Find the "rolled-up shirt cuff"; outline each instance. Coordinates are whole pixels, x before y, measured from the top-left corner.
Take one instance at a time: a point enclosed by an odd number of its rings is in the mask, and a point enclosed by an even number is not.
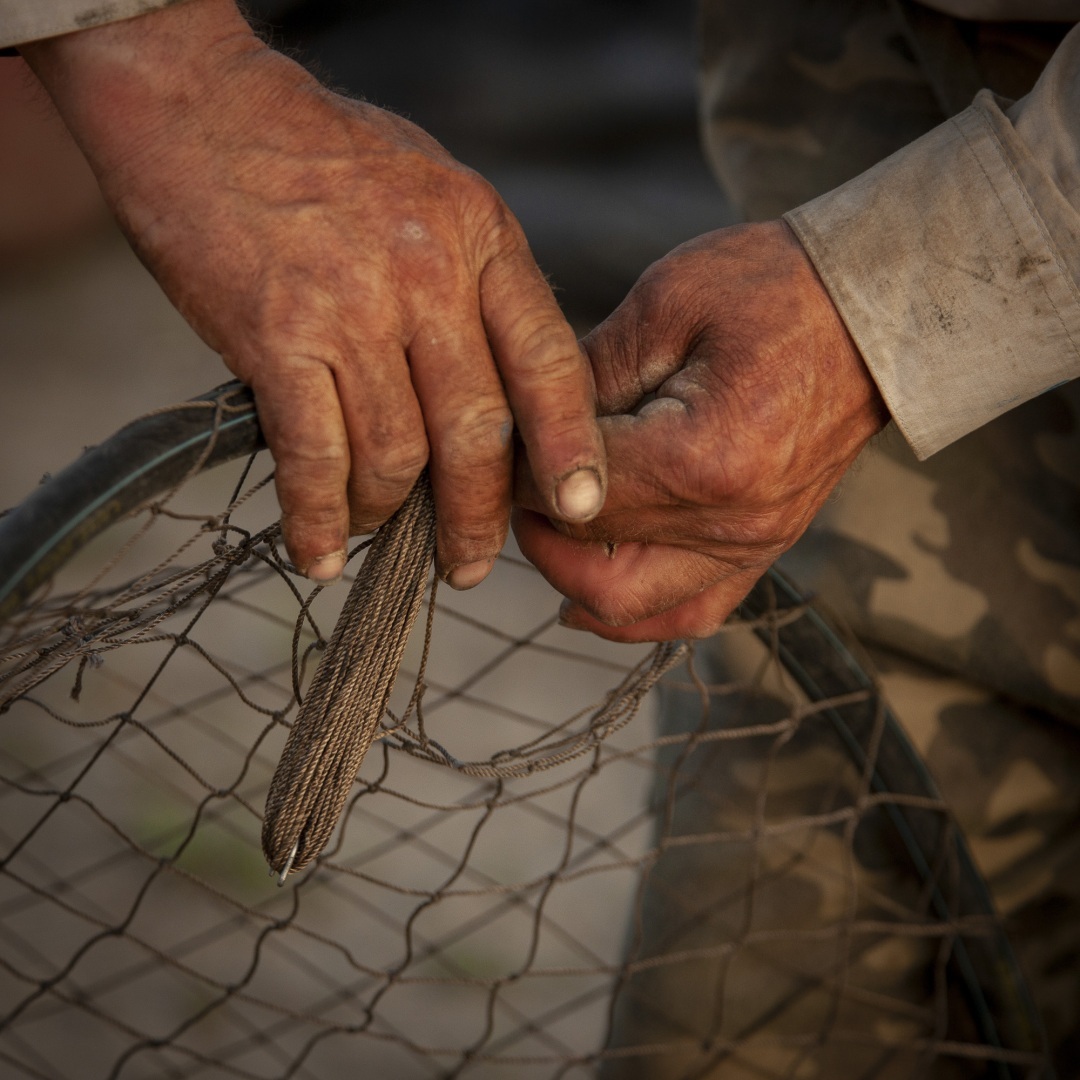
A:
[[[815,265],[879,387],[893,417],[917,455],[922,459],[1026,400],[1080,374],[1080,295],[1035,199],[1020,176],[1031,171],[1030,154],[993,95],[984,90],[971,107],[855,179],[785,215]]]
[[[138,16],[183,0],[0,0],[0,47],[15,46]]]

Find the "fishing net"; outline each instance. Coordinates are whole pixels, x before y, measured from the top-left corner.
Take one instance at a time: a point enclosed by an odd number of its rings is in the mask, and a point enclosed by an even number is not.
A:
[[[0,644],[0,1073],[34,1077],[387,1077],[1048,1077],[1037,1017],[962,837],[851,643],[787,579],[770,573],[714,641],[649,647],[618,646],[558,626],[558,598],[528,564],[508,550],[485,586],[464,595],[422,588],[419,618],[359,773],[347,775],[342,819],[307,868],[268,867],[259,845],[270,781],[349,589],[312,587],[287,564],[250,398],[233,387],[143,421],[87,455],[1,521]],[[346,581],[361,569],[370,547],[357,545]]]

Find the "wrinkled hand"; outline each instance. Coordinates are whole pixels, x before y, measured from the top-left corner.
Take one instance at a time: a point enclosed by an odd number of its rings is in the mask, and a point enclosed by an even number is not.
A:
[[[538,501],[545,513],[571,520],[586,520],[602,505],[605,468],[589,366],[532,258],[517,222],[489,185],[457,162],[417,127],[387,112],[328,92],[299,66],[254,37],[231,0],[190,0],[145,16],[39,43],[24,50],[95,169],[104,192],[137,252],[188,321],[255,393],[263,429],[275,458],[285,541],[294,564],[318,580],[339,574],[348,534],[370,530],[396,510],[425,464],[429,462],[439,519],[438,568],[458,588],[481,581],[505,539],[510,507],[513,423],[519,427]]]
[[[516,512],[514,526],[522,551],[565,596],[563,621],[614,640],[637,641],[706,636],[716,631],[762,573],[800,534],[863,446],[889,419],[884,404],[856,347],[801,246],[782,221],[717,231],[685,244],[648,269],[619,308],[584,341],[595,375],[609,466],[609,493],[601,515],[588,524],[553,527],[526,475],[519,478],[518,497],[529,509]]]

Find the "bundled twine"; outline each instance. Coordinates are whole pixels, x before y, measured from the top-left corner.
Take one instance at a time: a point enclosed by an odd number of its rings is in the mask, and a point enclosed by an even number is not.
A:
[[[262,833],[263,852],[270,866],[284,878],[308,865],[327,845],[362,761],[374,738],[392,690],[410,632],[420,609],[435,548],[435,515],[429,479],[425,471],[395,515],[378,530],[344,604],[333,633],[287,739],[267,796]]]
[[[665,673],[685,657],[689,648],[683,643],[663,642],[631,669],[597,707],[579,713],[522,746],[500,752],[487,761],[460,761],[426,734],[409,730],[405,717],[379,732],[410,633],[420,610],[435,549],[436,522],[430,482],[426,471],[396,514],[378,530],[344,604],[332,636],[291,729],[268,792],[262,831],[263,853],[280,883],[312,862],[329,842],[364,757],[377,735],[389,739],[391,746],[420,758],[476,777],[507,778],[528,776],[582,756],[633,718],[646,695]],[[572,731],[574,722],[585,717],[584,728]],[[422,673],[413,696],[423,693]]]

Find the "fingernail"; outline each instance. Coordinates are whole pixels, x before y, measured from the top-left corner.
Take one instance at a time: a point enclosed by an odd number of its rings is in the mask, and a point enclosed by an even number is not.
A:
[[[575,621],[575,610],[573,602],[568,598],[562,601],[559,608],[558,617],[559,624],[564,627],[575,630],[581,630],[585,628]]]
[[[556,503],[561,514],[566,520],[577,521],[586,520],[595,516],[601,509],[603,502],[603,494],[599,478],[596,472],[590,468],[580,468],[563,478],[556,486]]]
[[[309,579],[321,585],[330,585],[341,579],[347,555],[343,549],[323,556],[318,557],[311,562],[306,569],[305,576]]]
[[[446,578],[448,584],[456,590],[466,590],[475,587],[486,577],[492,566],[492,560],[486,560],[461,565],[450,571]]]

